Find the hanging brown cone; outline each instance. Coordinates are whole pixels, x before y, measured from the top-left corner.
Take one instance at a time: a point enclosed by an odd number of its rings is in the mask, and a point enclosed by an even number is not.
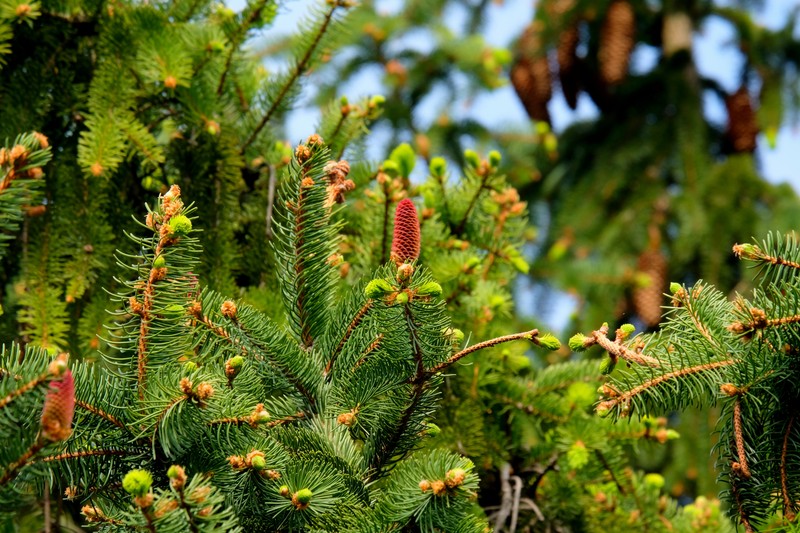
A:
[[[632,5],[626,0],[613,0],[606,13],[601,32],[600,44],[598,52],[598,59],[601,78],[605,84],[612,86],[621,83],[627,74],[630,56],[635,44],[635,15]]]
[[[551,74],[546,51],[543,47],[536,22],[526,28],[517,45],[517,58],[512,66],[510,74],[511,82],[529,117],[538,121],[550,122],[550,118],[547,104],[552,96]]]
[[[577,52],[577,47],[579,43],[579,29],[577,25],[572,25],[560,33],[557,55],[559,70],[559,78],[562,91],[567,103],[572,110],[576,109],[579,90],[578,61]]]
[[[749,93],[746,87],[742,86],[734,93],[727,96],[725,102],[728,114],[728,125],[725,137],[733,152],[739,153],[755,151],[756,146],[756,139],[759,129],[756,115],[753,109]]]
[[[647,327],[652,327],[660,324],[662,313],[663,293],[667,290],[668,270],[668,261],[659,250],[647,250],[638,257],[636,287],[633,292],[632,299],[634,310]]]

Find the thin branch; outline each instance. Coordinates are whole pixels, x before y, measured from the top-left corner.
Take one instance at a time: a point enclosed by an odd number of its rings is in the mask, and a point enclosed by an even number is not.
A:
[[[26,393],[44,383],[50,377],[50,373],[45,373],[30,381],[24,385],[10,392],[10,393],[0,400],[0,410],[13,401],[22,394]]]
[[[88,403],[83,401],[76,398],[75,403],[76,405],[93,414],[110,422],[116,426],[122,429],[127,431],[128,429],[125,424],[115,417],[107,413],[101,409],[94,406]]]
[[[604,407],[609,409],[620,403],[627,402],[633,397],[643,392],[648,389],[675,378],[680,378],[689,375],[719,368],[736,363],[737,361],[733,359],[722,360],[684,368],[676,371],[663,374],[645,382],[609,400],[599,403],[598,408]]]
[[[3,475],[0,479],[0,486],[4,485],[13,478],[16,472],[28,464],[33,456],[39,452],[45,445],[45,441],[42,439],[37,439],[18,459],[10,464]]]
[[[537,343],[538,330],[535,329],[527,332],[512,334],[488,340],[471,346],[460,351],[453,355],[447,360],[439,364],[428,370],[426,374],[430,375],[443,370],[464,357],[479,350],[487,348],[503,343],[518,340],[526,339]]]
[[[222,95],[226,79],[231,67],[232,61],[234,54],[243,41],[252,23],[260,17],[262,11],[266,5],[271,0],[262,0],[259,4],[249,15],[246,20],[239,24],[235,35],[231,39],[231,49],[226,59],[225,65],[218,85],[216,93],[218,97]]]
[[[273,236],[272,228],[274,203],[276,189],[277,173],[274,165],[270,164],[268,167],[269,174],[267,194],[268,194],[265,216],[265,222],[266,228],[265,232],[267,240],[271,240]]]
[[[748,515],[744,509],[742,499],[738,489],[736,476],[731,477],[731,491],[734,497],[735,502],[736,502],[740,519],[745,529],[745,533],[755,533],[755,530],[749,520]]]
[[[334,363],[337,357],[355,330],[360,324],[372,306],[372,300],[368,300],[358,311],[348,326],[340,341],[334,350],[324,370],[324,374],[329,381],[331,372]]]
[[[741,401],[740,397],[736,397],[734,404],[733,419],[736,448],[739,461],[738,464],[738,468],[733,468],[736,470],[745,478],[751,478],[751,473],[747,461],[742,426]]]
[[[629,349],[619,342],[611,341],[607,335],[609,326],[605,325],[598,330],[592,332],[595,342],[599,345],[615,358],[621,358],[627,361],[644,366],[648,366],[656,368],[661,367],[661,363],[658,359],[638,353]]]
[[[39,460],[42,462],[51,462],[93,456],[117,456],[134,455],[130,450],[110,449],[95,449],[93,450],[85,450],[72,452],[68,452],[56,455],[46,456]],[[31,461],[32,463],[36,461]]]
[[[794,510],[794,503],[790,497],[790,494],[788,486],[788,477],[786,465],[786,461],[789,439],[794,420],[794,416],[791,416],[788,421],[787,428],[784,435],[781,457],[780,469],[782,493],[784,508],[783,514],[788,521],[792,522],[796,519],[796,514]]]
[[[608,462],[604,455],[599,449],[594,449],[595,453],[598,458],[602,464],[606,471],[608,471],[617,489],[621,495],[625,495],[627,492],[614,473],[612,467]]]
[[[303,75],[308,68],[313,55],[321,40],[331,23],[334,14],[340,3],[337,0],[330,8],[325,15],[323,22],[316,34],[312,42],[301,59],[296,65],[290,76],[256,127],[240,149],[240,153],[244,153],[248,147],[252,144],[269,121],[278,109],[283,100],[297,80]]]
[[[550,460],[542,471],[538,474],[536,478],[533,482],[531,486],[530,493],[531,499],[535,500],[538,487],[547,473],[555,470],[559,457],[559,453],[554,453]]]
[[[487,186],[491,173],[487,171],[482,176],[481,183],[475,194],[471,199],[469,204],[460,223],[452,230],[455,235],[460,235],[463,233],[466,223],[471,212],[474,208],[482,192]]]
[[[385,179],[383,183],[384,203],[384,208],[382,230],[381,253],[380,260],[380,264],[385,264],[388,260],[388,254],[389,246],[388,248],[389,235],[388,230],[390,218],[391,196],[389,193],[389,188],[388,179]]]

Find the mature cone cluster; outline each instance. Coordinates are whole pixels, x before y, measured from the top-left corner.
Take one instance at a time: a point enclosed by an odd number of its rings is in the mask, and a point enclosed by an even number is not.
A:
[[[41,434],[43,438],[52,441],[64,441],[70,436],[75,404],[74,387],[74,380],[71,372],[68,368],[59,379],[51,381],[49,390],[45,398],[41,419]]]
[[[404,199],[398,203],[395,214],[393,238],[391,254],[391,258],[397,265],[407,262],[412,262],[418,259],[420,252],[420,226],[416,208],[413,202],[409,199]]]
[[[542,43],[537,21],[526,28],[517,45],[517,58],[511,69],[510,76],[512,84],[526,111],[530,118],[539,121],[551,122],[547,105],[552,96],[551,74],[546,51]]]
[[[728,125],[726,133],[726,138],[734,152],[738,153],[755,151],[756,145],[756,137],[759,131],[757,118],[752,106],[750,95],[746,87],[742,86],[734,93],[727,96],[725,102],[728,114]]]
[[[659,250],[647,250],[640,255],[638,261],[638,273],[649,280],[647,284],[642,286],[637,286],[633,293],[633,304],[635,312],[648,327],[653,327],[659,324],[662,313],[661,306],[668,279],[668,261]]]
[[[626,0],[614,0],[610,5],[606,13],[602,29],[598,57],[601,78],[605,84],[612,86],[621,83],[627,74],[630,56],[635,44],[635,15],[632,5]]]

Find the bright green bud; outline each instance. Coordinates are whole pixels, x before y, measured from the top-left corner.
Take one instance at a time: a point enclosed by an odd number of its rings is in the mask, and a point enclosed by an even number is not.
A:
[[[186,313],[184,307],[179,304],[171,304],[164,308],[163,312],[164,316],[173,318],[177,318],[182,316]]]
[[[627,323],[620,326],[620,330],[626,335],[629,335],[635,331],[635,326],[632,324]]]
[[[347,106],[349,103],[348,97],[344,95],[340,97],[340,105],[343,106]]]
[[[616,366],[616,361],[612,360],[609,356],[601,360],[599,367],[601,374],[606,375],[612,373]]]
[[[251,460],[251,465],[254,470],[260,471],[266,469],[266,462],[264,457],[260,455],[254,455]]]
[[[184,235],[189,233],[192,229],[192,223],[190,219],[184,215],[176,215],[169,219],[168,225],[172,235]]]
[[[501,162],[502,157],[499,151],[493,150],[488,153],[488,161],[491,167],[494,168],[498,167]]]
[[[154,259],[153,264],[153,268],[157,269],[166,267],[166,262],[164,257],[162,256],[164,255],[159,255]]]
[[[431,422],[427,422],[425,425],[425,434],[430,437],[435,437],[437,436],[442,432],[439,426]]]
[[[416,289],[416,294],[424,296],[428,296],[437,297],[441,296],[442,292],[442,288],[440,284],[436,282],[431,281],[423,284]]]
[[[599,417],[603,418],[607,417],[610,414],[611,410],[606,406],[601,403],[602,404],[598,405],[595,411]]]
[[[397,294],[395,301],[399,304],[404,304],[408,303],[409,298],[407,293],[403,292],[401,292]]]
[[[281,485],[279,489],[279,494],[284,497],[289,497],[290,493],[290,489],[289,489],[288,485]]]
[[[382,171],[390,177],[394,178],[400,175],[400,169],[398,164],[394,161],[390,160],[385,160],[381,166]]]
[[[385,97],[381,95],[375,95],[370,98],[369,102],[369,106],[372,107],[381,107],[385,102]]]
[[[496,62],[502,65],[510,63],[512,56],[510,50],[503,48],[497,48],[492,51],[493,58]]]
[[[457,328],[446,328],[444,331],[445,335],[450,338],[452,342],[459,344],[463,341],[465,336],[463,331]]]
[[[654,417],[650,416],[647,416],[643,417],[642,421],[646,428],[651,429],[655,429],[658,425],[658,420]]]
[[[244,362],[244,358],[238,355],[231,358],[227,361],[227,364],[233,369],[237,370],[241,368],[243,366]]]
[[[447,169],[447,165],[446,160],[442,157],[434,157],[431,161],[429,167],[431,175],[438,178],[444,176]]]
[[[540,135],[543,135],[550,132],[550,127],[548,123],[543,121],[541,121],[536,123],[536,133]]]
[[[568,344],[571,350],[578,352],[584,351],[586,348],[585,344],[584,344],[587,338],[584,334],[579,333],[574,335],[569,339]]]
[[[537,337],[539,345],[549,350],[554,351],[560,349],[561,345],[560,341],[556,337],[549,333],[545,334]]]
[[[667,433],[666,433],[668,441],[669,440],[675,440],[680,438],[680,433],[673,429],[667,429]]]
[[[556,152],[558,145],[558,141],[555,135],[551,133],[547,133],[544,137],[543,143],[545,148],[548,152]]]
[[[295,493],[295,498],[300,504],[307,505],[310,501],[313,494],[311,490],[306,488],[300,490]]]
[[[182,475],[183,471],[183,469],[178,465],[173,465],[168,469],[167,474],[168,478],[173,479],[174,479]]]
[[[469,149],[464,151],[464,157],[467,164],[473,168],[477,169],[480,165],[480,158],[478,154],[474,151]]]
[[[193,372],[198,369],[198,365],[193,361],[186,361],[183,366],[185,371],[189,372]]]
[[[145,470],[140,470],[132,470],[125,475],[122,482],[123,489],[134,497],[141,497],[148,493],[152,485],[153,480],[151,474]]]
[[[649,473],[644,476],[644,484],[649,487],[655,489],[659,490],[664,487],[665,481],[663,476],[657,473]]]
[[[209,42],[207,46],[210,51],[217,52],[223,52],[225,47],[223,42],[219,40],[213,40]]]
[[[475,256],[471,256],[471,257],[467,259],[465,265],[468,270],[470,270],[477,267],[481,264],[481,260],[479,257]]]
[[[368,298],[375,299],[385,296],[386,294],[395,290],[389,282],[383,279],[373,279],[365,286],[365,294]]]
[[[675,294],[679,292],[682,288],[681,284],[680,284],[676,282],[671,282],[669,288],[671,294]]]
[[[416,155],[410,144],[404,143],[396,147],[391,153],[389,159],[395,162],[398,166],[401,177],[409,177],[414,169],[416,161]]]

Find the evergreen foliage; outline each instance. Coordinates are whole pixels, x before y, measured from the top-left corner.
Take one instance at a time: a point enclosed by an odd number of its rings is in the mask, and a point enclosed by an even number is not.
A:
[[[282,327],[249,305],[229,299],[208,288],[200,290],[194,273],[201,251],[193,225],[205,215],[199,208],[184,205],[178,186],[173,185],[130,237],[141,253],[117,255],[130,274],[115,299],[119,306],[108,332],[109,349],[102,363],[71,361],[67,370],[65,353],[54,359],[42,348],[12,346],[3,350],[0,410],[3,442],[2,509],[7,512],[53,489],[81,505],[84,519],[107,530],[195,531],[238,526],[247,531],[381,531],[410,527],[422,531],[484,531],[485,523],[473,509],[478,481],[472,461],[457,454],[430,446],[420,450],[437,407],[444,369],[481,348],[520,339],[539,343],[537,329],[463,348],[453,340],[441,288],[415,259],[378,268],[371,276],[387,291],[366,295],[367,276],[340,295],[330,251],[335,249],[341,225],[331,222],[336,210],[327,200],[336,190],[336,166],[329,164],[330,151],[315,134],[297,148],[279,197],[275,248],[283,268],[279,287],[289,321]]]
[[[603,399],[596,407],[600,415],[615,418],[661,414],[685,409],[693,405],[706,406],[722,403],[717,452],[720,478],[728,486],[724,494],[730,505],[730,514],[750,532],[771,525],[786,531],[796,527],[797,509],[796,449],[798,444],[794,410],[798,395],[795,378],[798,335],[797,276],[800,260],[796,235],[771,234],[760,244],[734,245],[734,253],[759,269],[759,283],[749,298],[739,295],[729,301],[716,287],[701,281],[690,287],[672,283],[672,302],[661,331],[626,339],[620,330],[612,340],[606,325],[582,337],[584,347],[598,345],[606,351],[611,363],[625,362],[602,387]]]

